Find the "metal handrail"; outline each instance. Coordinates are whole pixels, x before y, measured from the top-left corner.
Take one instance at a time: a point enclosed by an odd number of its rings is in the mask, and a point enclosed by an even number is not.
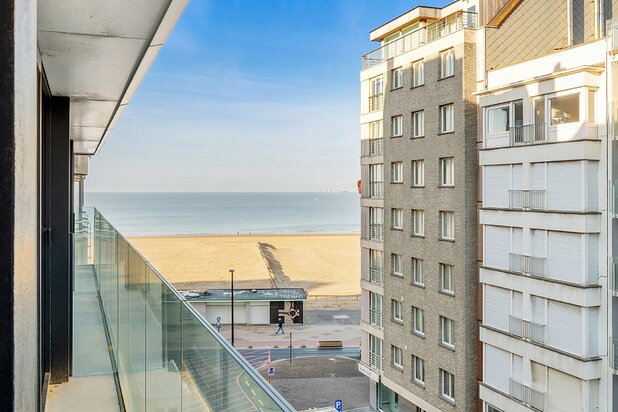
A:
[[[373,95],[369,96],[368,107],[368,111],[371,112],[382,110],[383,106],[384,99],[384,95],[382,94],[375,94],[377,95]]]
[[[376,156],[383,155],[384,138],[374,138],[372,139],[365,139],[361,141],[361,156],[365,157],[366,156]]]
[[[546,325],[542,325],[531,321],[526,320],[513,316],[509,316],[509,332],[514,335],[529,341],[540,344],[544,344],[546,339]]]
[[[383,312],[375,309],[369,309],[369,323],[380,328],[384,327],[383,326]]]
[[[384,240],[383,239],[383,225],[381,224],[373,223],[369,225],[369,240],[380,241]]]
[[[533,124],[513,126],[509,128],[509,142],[510,146],[526,145],[531,144],[546,142],[546,123],[536,123]]]
[[[374,284],[383,285],[384,279],[384,267],[370,266],[369,269],[369,281]]]
[[[370,352],[369,353],[369,366],[374,369],[381,372],[383,371],[383,357],[374,353]]]
[[[511,397],[516,399],[528,406],[529,406],[539,411],[543,411],[545,406],[545,393],[541,392],[523,384],[513,379],[509,379],[509,394]]]
[[[509,208],[515,209],[545,210],[545,200],[546,190],[509,190]]]
[[[544,277],[547,275],[546,266],[546,258],[536,257],[524,255],[519,254],[509,253],[509,270],[515,272],[524,274]]]

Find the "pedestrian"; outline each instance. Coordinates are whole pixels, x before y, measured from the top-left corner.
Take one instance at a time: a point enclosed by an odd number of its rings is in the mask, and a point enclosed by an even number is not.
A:
[[[278,334],[280,330],[282,334],[284,334],[283,325],[283,319],[281,316],[278,321],[278,330],[277,328],[276,334]]]

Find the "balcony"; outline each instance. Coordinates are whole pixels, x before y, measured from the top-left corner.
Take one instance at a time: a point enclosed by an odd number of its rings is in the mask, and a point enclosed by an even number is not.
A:
[[[383,226],[384,225],[380,224],[373,223],[369,225],[369,240],[376,241],[380,242],[383,241]]]
[[[192,307],[112,224],[96,210],[76,217],[75,256],[77,277],[76,282],[75,307],[74,370],[86,376],[102,372],[117,374],[117,382],[126,410],[263,410],[292,411],[293,409],[201,315]],[[91,288],[90,308],[82,308],[86,288]],[[98,335],[102,341],[95,351],[93,341]],[[57,406],[49,410],[62,409]],[[89,258],[88,249],[93,251]],[[112,389],[114,380],[110,379]]]
[[[545,200],[546,190],[509,190],[509,206],[511,209],[534,210],[545,210]]]
[[[613,296],[618,296],[618,257],[610,257],[610,281],[609,288],[611,289]]]
[[[373,369],[379,372],[383,372],[383,357],[372,352],[369,352],[369,366]]]
[[[372,112],[379,111],[383,109],[384,95],[382,94],[377,94],[375,95],[369,96],[368,101],[368,112]]]
[[[614,370],[614,374],[618,372],[618,338],[609,337],[609,351],[608,360],[610,367]]]
[[[533,322],[521,319],[513,316],[509,316],[509,332],[513,335],[517,336],[525,340],[539,344],[544,344],[546,339],[546,326]]]
[[[545,405],[545,393],[543,393],[523,384],[512,379],[509,379],[509,395],[513,398],[534,409],[538,411],[544,411]]]
[[[460,11],[442,19],[434,21],[405,35],[371,51],[362,56],[362,71],[378,65],[388,60],[399,56],[433,41],[440,39],[465,28],[476,28],[477,24],[477,17],[476,13],[464,12]]]
[[[509,128],[509,145],[514,146],[527,145],[531,144],[542,143],[546,141],[546,130],[547,128],[545,123],[537,123],[539,124],[534,124],[515,126]]]
[[[384,271],[383,267],[371,266],[369,268],[369,281],[372,283],[379,285],[383,285],[384,281]]]
[[[373,309],[369,309],[369,322],[370,324],[380,328],[384,327],[383,326],[383,313],[384,312]]]
[[[384,139],[382,138],[376,138],[372,139],[367,139],[361,140],[361,157],[374,156],[379,156],[383,155]]]
[[[534,276],[545,277],[547,272],[546,269],[546,258],[535,257],[518,254],[509,253],[509,269],[510,271]]]

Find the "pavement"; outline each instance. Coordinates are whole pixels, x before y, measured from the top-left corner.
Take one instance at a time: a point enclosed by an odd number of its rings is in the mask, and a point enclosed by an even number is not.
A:
[[[316,348],[293,348],[290,352],[289,348],[269,349],[240,349],[238,350],[243,356],[254,368],[258,368],[267,363],[270,355],[271,362],[282,360],[290,360],[290,354],[292,359],[306,357],[345,357],[358,360],[360,359],[359,347],[345,347],[343,348],[326,348],[322,349]]]

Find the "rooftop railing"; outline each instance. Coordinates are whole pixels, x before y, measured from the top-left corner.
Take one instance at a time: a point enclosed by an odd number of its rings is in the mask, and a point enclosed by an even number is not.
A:
[[[109,346],[116,370],[126,410],[224,411],[290,411],[294,410],[248,363],[165,279],[113,225],[94,209],[94,269],[109,339]]]
[[[401,55],[428,43],[439,39],[456,32],[465,28],[476,28],[477,24],[477,17],[476,13],[466,12],[460,11],[442,19],[434,21],[384,45],[369,52],[362,56],[362,71],[378,65],[388,60]]]

